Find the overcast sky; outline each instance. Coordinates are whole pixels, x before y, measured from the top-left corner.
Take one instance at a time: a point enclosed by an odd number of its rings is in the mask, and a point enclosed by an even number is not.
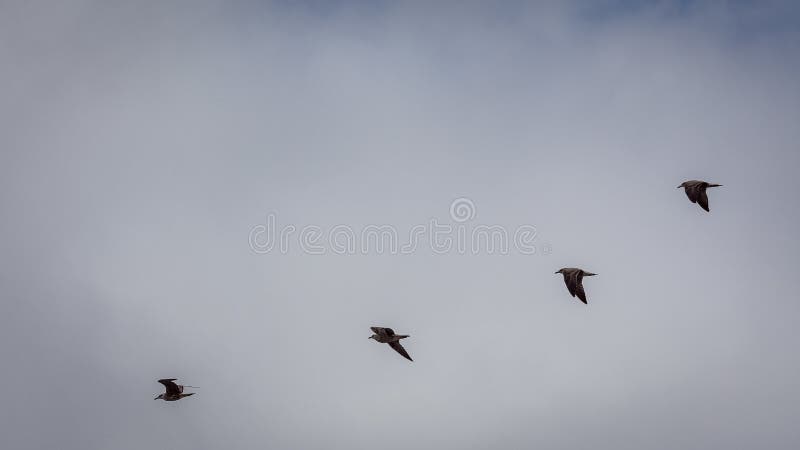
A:
[[[800,201],[800,9],[792,2],[655,1],[451,3],[195,1],[191,2],[0,1],[0,443],[3,449],[519,449],[619,449],[799,448],[800,360],[797,345]],[[471,200],[475,215],[461,225],[535,226],[534,254],[436,253],[424,245],[411,254],[306,255],[291,236],[289,251],[255,252],[250,236],[272,214],[278,226],[363,229],[371,225],[390,225],[406,240],[410,229],[433,219],[451,225],[450,204],[459,197]],[[589,306],[570,297],[556,269],[575,266],[600,274],[585,281]],[[403,341],[413,363],[368,338],[370,325],[389,326],[412,337]],[[689,178],[724,184],[710,191],[710,214],[691,203],[676,186]],[[197,387],[198,395],[176,402],[152,401],[166,376]]]

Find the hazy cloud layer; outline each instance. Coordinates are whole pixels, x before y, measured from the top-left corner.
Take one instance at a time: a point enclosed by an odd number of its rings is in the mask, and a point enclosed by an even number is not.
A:
[[[696,2],[484,3],[398,4],[391,2],[177,2],[153,4],[78,1],[70,2],[0,2],[0,389],[0,447],[11,449],[258,449],[598,448],[617,449],[798,448],[799,360],[796,346],[799,201],[800,11],[792,2]],[[537,226],[537,243],[552,246],[551,254],[521,255],[306,255],[301,252],[255,254],[247,243],[250,231],[273,211],[281,225],[332,227],[390,224],[403,230],[435,217],[447,222],[450,202],[464,196],[476,204],[475,223]],[[600,274],[587,281],[588,307],[570,298],[556,269],[576,265]],[[370,324],[389,326],[413,336],[404,343],[414,363],[367,339]],[[674,186],[693,177],[724,184],[710,194],[711,214],[690,203]],[[160,377],[175,377],[200,388],[197,395],[177,403],[153,402]]]

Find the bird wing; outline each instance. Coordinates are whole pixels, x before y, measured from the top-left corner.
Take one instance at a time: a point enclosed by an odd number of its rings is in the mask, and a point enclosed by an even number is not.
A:
[[[710,213],[708,202],[708,198],[705,189],[700,188],[699,190],[698,188],[698,196],[697,201],[700,206],[705,210]]]
[[[413,361],[413,360],[409,355],[402,345],[401,345],[399,341],[389,343],[389,344],[392,348],[408,360]]]
[[[571,296],[575,297],[576,293],[576,287],[578,283],[577,278],[577,274],[573,272],[568,274],[565,274],[564,278],[565,284]]]
[[[575,293],[573,296],[577,295],[577,296],[584,304],[588,304],[585,293],[584,288],[582,284],[582,280],[578,278],[577,284],[575,289]]]
[[[161,379],[157,381],[166,387],[166,393],[171,395],[180,394],[182,391],[182,387],[173,382],[177,379],[173,378],[171,379]]]
[[[698,199],[698,190],[696,185],[690,185],[685,187],[685,192],[687,196],[692,203],[696,203]]]
[[[380,327],[372,326],[374,327],[370,327],[370,328],[375,334],[385,336],[393,336],[395,335],[394,331],[390,328]]]

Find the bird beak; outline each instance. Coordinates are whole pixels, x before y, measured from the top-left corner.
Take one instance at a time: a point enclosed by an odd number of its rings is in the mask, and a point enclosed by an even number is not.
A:
[[[159,398],[159,396],[157,396],[153,399],[156,400],[160,399]]]
[[[676,188],[681,188],[681,186],[677,186]]]
[[[556,271],[558,272],[553,273],[555,274],[559,274],[561,272]]]

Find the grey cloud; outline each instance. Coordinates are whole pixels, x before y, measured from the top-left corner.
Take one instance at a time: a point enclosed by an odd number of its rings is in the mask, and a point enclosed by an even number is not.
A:
[[[10,2],[0,6],[0,348],[3,373],[0,435],[8,448],[390,448],[691,448],[734,447],[796,448],[798,406],[794,276],[799,267],[797,182],[799,106],[798,9],[791,2],[710,4],[705,2],[507,3],[495,8],[479,4],[180,2],[152,5],[77,1],[54,3]],[[247,234],[273,210],[280,224],[363,227],[388,223],[404,231],[433,217],[447,220],[451,200],[467,196],[478,208],[473,224],[535,225],[538,242],[553,245],[550,255],[343,255],[254,254]],[[392,326],[407,333],[413,365],[367,340],[370,325]],[[570,298],[555,270],[568,265],[593,270],[588,308]],[[687,202],[676,185],[694,177],[724,184],[712,195],[710,215]],[[200,387],[198,395],[174,404],[153,401],[158,378],[170,376]]]

